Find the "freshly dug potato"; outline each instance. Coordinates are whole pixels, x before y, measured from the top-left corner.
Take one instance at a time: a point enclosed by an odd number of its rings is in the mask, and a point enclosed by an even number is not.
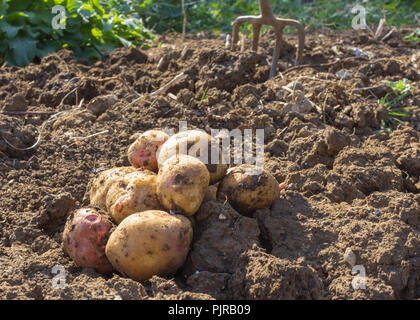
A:
[[[113,266],[121,273],[137,281],[143,281],[148,279],[155,275],[165,276],[174,274],[184,263],[189,250],[193,234],[192,226],[188,218],[181,215],[171,215],[165,212],[156,210],[151,210],[131,215],[124,220],[120,224],[111,235],[106,247],[106,255]]]
[[[216,145],[214,139],[208,134],[200,130],[187,130],[171,136],[168,140],[162,147],[158,156],[158,162],[159,166],[163,165],[165,161],[176,155],[182,154],[192,156],[200,159],[206,166],[210,174],[210,185],[214,184],[221,180],[225,175],[228,168],[228,164],[223,164],[222,160],[223,156],[220,146]],[[219,149],[219,158],[217,163],[212,163],[211,155],[212,141]]]
[[[194,215],[198,210],[204,198],[209,182],[209,173],[204,164],[199,160],[191,156],[183,155],[177,155],[168,160],[160,167],[157,179],[157,193],[161,204],[169,211],[188,216]]]
[[[240,213],[247,215],[250,214],[259,209],[265,208],[269,208],[276,199],[279,198],[280,190],[278,182],[270,173],[265,170],[259,170],[256,166],[244,164],[230,170],[223,180],[220,182],[217,193],[217,198],[221,200],[228,200],[231,206]]]
[[[127,174],[138,171],[133,167],[117,167],[119,168],[114,168],[103,171],[94,179],[90,187],[90,202],[92,206],[97,207],[101,209],[106,210],[106,197],[110,187],[117,181]]]
[[[162,131],[158,130],[150,130],[145,132],[133,143],[131,145],[128,150],[128,159],[131,165],[137,168],[141,167],[150,170],[154,172],[158,172],[157,153],[158,149],[169,139],[168,135]]]
[[[113,227],[112,223],[103,216],[100,212],[93,208],[82,208],[71,213],[67,220],[63,234],[63,238],[64,249],[76,264],[81,267],[89,267],[94,268],[98,271],[104,273],[109,273],[114,269],[105,254],[105,248],[110,234]]]
[[[111,185],[106,196],[106,209],[114,221],[118,224],[128,216],[134,213],[150,210],[156,210],[163,209],[158,199],[156,188],[156,180],[157,176],[154,172],[147,170],[142,170],[127,174],[119,179]]]

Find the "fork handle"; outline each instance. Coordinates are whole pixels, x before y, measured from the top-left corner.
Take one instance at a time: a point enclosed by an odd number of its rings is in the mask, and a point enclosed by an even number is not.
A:
[[[261,15],[264,17],[271,17],[273,16],[271,7],[271,3],[270,0],[260,0],[260,7]]]

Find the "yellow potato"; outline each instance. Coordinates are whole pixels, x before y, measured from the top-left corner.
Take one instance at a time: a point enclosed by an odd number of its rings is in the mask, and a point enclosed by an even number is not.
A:
[[[158,163],[160,167],[164,162],[176,155],[187,155],[195,157],[201,160],[206,166],[210,175],[210,184],[214,184],[221,180],[225,175],[229,165],[222,162],[223,155],[220,146],[216,144],[216,140],[202,130],[188,130],[187,131],[183,131],[170,137],[166,143],[162,146],[158,156]],[[212,150],[212,142],[219,150],[219,159],[215,161],[211,158]]]
[[[156,210],[163,209],[158,199],[156,191],[156,181],[157,175],[151,171],[147,170],[142,170],[130,173],[122,177],[114,183],[110,187],[106,197],[106,207],[108,212],[114,221],[118,224],[128,216],[134,213],[150,210]]]
[[[259,170],[256,166],[244,164],[230,170],[223,180],[220,182],[217,193],[217,198],[221,200],[227,200],[234,209],[243,214],[248,215],[259,209],[271,207],[272,203],[279,198],[280,190],[278,182],[270,173],[265,170]]]
[[[190,221],[185,217],[181,215],[171,215],[162,211],[152,210],[131,215],[125,219],[120,224],[111,235],[107,243],[105,251],[107,257],[116,270],[122,274],[131,278],[137,281],[143,281],[148,279],[155,275],[164,276],[174,274],[184,263],[188,253],[192,239],[193,233],[192,227]]]
[[[209,173],[204,164],[196,158],[184,155],[180,155],[172,157],[168,160],[160,167],[157,179],[157,194],[162,205],[169,211],[190,216],[195,214],[198,210],[204,198],[209,182]]]
[[[119,168],[114,168],[103,171],[94,179],[90,187],[90,201],[91,205],[97,207],[101,209],[106,210],[106,198],[110,187],[117,181],[122,177],[127,174],[137,171],[137,169],[130,167],[117,167]]]
[[[140,135],[140,137],[129,147],[128,152],[128,159],[131,165],[137,168],[142,167],[142,168],[150,170],[154,172],[158,172],[157,153],[158,149],[170,138],[165,132],[158,130],[149,130]]]

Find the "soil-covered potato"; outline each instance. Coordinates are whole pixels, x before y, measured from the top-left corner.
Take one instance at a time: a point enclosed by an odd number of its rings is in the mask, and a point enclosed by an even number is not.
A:
[[[192,226],[188,218],[181,215],[171,215],[165,212],[156,210],[151,210],[131,215],[124,220],[122,222],[111,235],[106,247],[106,255],[113,266],[121,273],[137,281],[143,281],[148,279],[155,275],[165,276],[174,274],[184,263],[189,250],[193,234]]]
[[[91,206],[97,207],[101,209],[106,210],[106,198],[110,187],[117,181],[127,174],[138,171],[133,167],[117,167],[100,172],[98,176],[91,183],[89,192],[90,202]]]
[[[110,186],[106,198],[106,207],[109,214],[116,223],[118,224],[128,216],[134,213],[150,210],[156,210],[163,209],[158,199],[156,189],[156,180],[157,176],[154,172],[147,170],[142,170],[130,173],[122,177]]]
[[[118,224],[129,215],[138,212],[149,210],[158,210],[162,208],[157,196],[156,187],[156,180],[157,176],[154,172],[144,169],[136,169],[132,167],[122,167],[107,170],[101,173],[93,180],[90,190],[90,204],[95,207],[105,210],[114,221]]]
[[[232,168],[221,182],[220,182],[217,193],[217,198],[221,200],[228,200],[231,206],[240,213],[247,215],[250,214],[259,209],[265,208],[269,208],[275,200],[279,198],[280,190],[277,180],[268,172],[253,165],[244,164],[237,167]]]
[[[81,267],[89,267],[94,268],[98,271],[104,273],[110,273],[113,269],[105,254],[105,247],[113,226],[111,222],[103,216],[100,212],[93,208],[83,208],[75,211],[70,214],[66,223],[62,238],[65,250],[74,262]]]
[[[137,168],[141,167],[150,170],[154,172],[158,171],[157,155],[158,149],[170,138],[165,132],[158,130],[149,130],[140,135],[140,136],[135,142],[131,144],[128,150],[128,159],[131,165]]]
[[[225,175],[228,168],[227,160],[222,162],[223,156],[220,146],[215,139],[205,132],[200,130],[186,130],[188,131],[183,131],[170,137],[166,143],[162,146],[158,158],[159,167],[163,165],[165,161],[179,154],[192,156],[201,160],[206,166],[210,175],[210,185],[214,184],[221,180]],[[217,160],[212,159],[212,148],[218,148],[219,152],[219,156]]]
[[[168,160],[160,167],[157,179],[157,192],[160,202],[168,211],[172,211],[178,214],[182,214],[187,216],[191,216],[195,214],[199,208],[204,198],[207,189],[209,185],[209,173],[204,164],[199,160],[191,156],[183,155],[177,155]]]

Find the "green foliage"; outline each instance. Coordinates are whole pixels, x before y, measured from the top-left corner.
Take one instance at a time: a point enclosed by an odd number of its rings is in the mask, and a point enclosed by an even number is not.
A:
[[[420,43],[420,28],[418,28],[410,34],[404,37],[403,39],[405,42],[409,42],[415,44],[416,44]]]
[[[346,29],[351,28],[352,21],[355,16],[351,8],[360,3],[366,10],[367,23],[372,26],[379,23],[385,11],[388,25],[413,25],[418,24],[415,17],[420,18],[420,0],[371,0],[367,1],[317,0],[303,4],[301,0],[271,0],[273,12],[276,16],[300,20],[307,28],[323,28]],[[213,32],[231,32],[231,22],[239,15],[252,15],[259,14],[259,0],[185,0],[188,22],[187,31],[193,33],[202,31]],[[181,0],[148,0],[144,1],[136,0],[128,0],[132,8],[138,12],[148,27],[159,33],[170,31],[180,32],[182,28],[182,19]]]
[[[379,132],[391,133],[393,128],[399,123],[404,123],[404,120],[407,120],[412,117],[412,113],[410,111],[418,108],[417,106],[409,107],[399,106],[400,102],[406,97],[411,94],[411,86],[406,78],[395,82],[389,81],[383,81],[393,89],[394,97],[390,100],[390,93],[386,94],[385,96],[378,100],[378,105],[387,107],[387,119],[381,121],[381,129]]]
[[[98,58],[119,46],[143,46],[147,40],[153,38],[152,30],[158,33],[170,31],[181,32],[183,21],[181,0],[10,0],[0,0],[0,61],[5,60],[10,64],[22,66],[62,48],[72,49],[77,57],[92,59]],[[420,0],[371,0],[367,1],[315,0],[302,4],[302,0],[271,0],[273,12],[276,16],[300,20],[308,28],[350,28],[355,14],[350,11],[358,3],[366,8],[367,23],[372,26],[378,23],[385,11],[388,25],[415,25],[420,17]],[[209,32],[231,32],[231,23],[238,15],[259,15],[259,0],[185,0],[187,18],[188,22],[187,31],[193,33],[204,31]],[[66,10],[66,29],[52,29],[51,22],[55,15],[51,9],[56,5],[63,5]],[[419,30],[404,38],[406,42],[419,43]],[[242,29],[252,35],[252,28],[245,24]]]
[[[90,59],[97,58],[119,46],[134,46],[143,44],[144,39],[152,37],[152,33],[144,27],[140,17],[133,15],[129,16],[117,10],[112,1],[107,2],[96,0],[39,0],[35,1],[17,0],[5,0],[0,5],[0,56],[10,64],[21,66],[27,65],[32,61],[43,57],[62,48],[72,49],[77,57]],[[52,14],[52,8],[57,5],[63,5],[66,11],[65,29],[53,29],[52,24],[53,19],[57,14]]]

